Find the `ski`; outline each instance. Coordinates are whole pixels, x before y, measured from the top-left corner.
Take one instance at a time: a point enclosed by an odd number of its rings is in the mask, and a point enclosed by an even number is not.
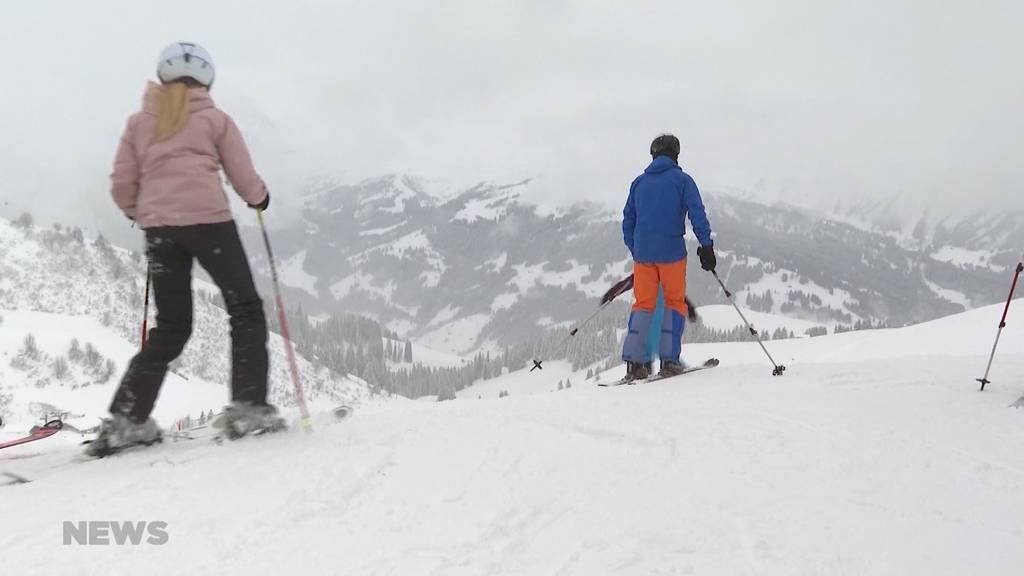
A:
[[[654,374],[646,378],[628,380],[624,378],[611,382],[603,382],[596,384],[601,387],[614,387],[624,385],[635,385],[663,380],[706,369],[718,366],[720,362],[717,358],[710,358],[701,364],[687,367],[682,373],[672,376],[664,377]]]
[[[669,379],[684,375],[690,373],[706,369],[717,367],[720,362],[717,358],[710,358],[701,364],[687,367],[679,374],[668,376],[653,375],[645,381],[652,382]]]
[[[25,484],[31,481],[19,475],[7,472],[4,472],[2,475],[8,478],[8,481],[0,485],[19,484]]]
[[[119,446],[115,448],[108,447],[104,449],[103,453],[87,457],[93,459],[100,459],[116,455],[128,451],[132,451],[141,448],[149,447],[163,442],[163,437],[162,435],[149,442],[136,442]],[[96,442],[96,439],[82,441],[81,445],[88,445]]]
[[[217,412],[206,423],[182,430],[173,430],[167,435],[172,441],[206,439],[216,441],[226,438],[223,432],[224,428],[222,420],[223,412]],[[347,405],[342,405],[328,410],[333,417],[335,421],[340,421],[354,414],[354,408]],[[257,436],[273,432],[284,432],[295,427],[301,427],[301,420],[283,429],[275,430],[252,430],[249,435]]]
[[[622,378],[618,380],[611,382],[601,382],[596,385],[603,387],[614,387],[624,385],[631,385],[641,383],[648,380],[647,378],[629,380],[625,378]]]
[[[149,444],[136,444],[124,447],[103,457],[91,457],[78,452],[71,455],[62,456],[56,455],[60,460],[52,465],[42,468],[48,472],[43,477],[31,478],[6,470],[0,471],[0,476],[10,479],[5,483],[0,483],[0,487],[29,483],[51,475],[54,470],[73,464],[100,460],[143,451],[141,449],[158,445],[169,439],[173,442],[183,441],[206,440],[218,445],[222,444],[226,437],[221,430],[216,428],[208,422],[202,425],[183,430],[171,431],[159,440]],[[339,406],[327,411],[336,423],[351,416],[355,410],[349,406]],[[253,430],[248,436],[258,437],[270,434],[268,430]],[[276,434],[288,434],[289,429],[296,429],[300,427],[296,421],[293,426],[277,431]],[[85,440],[82,445],[90,444],[91,440]],[[198,430],[202,434],[190,434]],[[46,435],[51,437],[54,432]]]
[[[40,426],[33,426],[29,434],[23,437],[0,443],[0,449],[16,446],[43,439],[51,436],[57,433],[63,428],[63,424],[61,420],[51,420]]]

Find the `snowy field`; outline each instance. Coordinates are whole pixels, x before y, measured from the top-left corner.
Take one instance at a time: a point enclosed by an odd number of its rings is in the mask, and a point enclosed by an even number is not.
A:
[[[28,311],[0,310],[3,320],[0,330],[0,379],[13,394],[14,398],[6,424],[0,431],[0,442],[19,436],[33,424],[40,423],[29,411],[28,405],[35,402],[44,403],[82,415],[79,419],[70,419],[71,424],[84,428],[94,427],[106,412],[117,384],[136,348],[112,330],[91,317],[52,314]],[[78,387],[55,379],[44,387],[37,387],[28,382],[18,382],[26,377],[24,372],[13,369],[11,365],[22,343],[25,333],[33,333],[41,352],[52,357],[66,354],[71,339],[79,337],[83,345],[92,344],[102,357],[114,359],[113,376],[105,383]],[[163,424],[168,425],[179,418],[221,408],[229,399],[226,387],[197,378],[187,379],[171,370],[167,376],[153,416]],[[88,378],[78,378],[79,382],[88,382]],[[43,370],[43,376],[51,376]]]
[[[792,331],[796,335],[803,335],[808,329],[818,327],[829,327],[818,322],[797,319],[781,315],[763,313],[740,307],[747,319],[758,331],[771,333],[781,328]],[[702,323],[709,328],[721,330],[730,330],[743,326],[743,322],[731,305],[727,304],[712,304],[710,305],[702,305],[697,308]]]
[[[755,344],[706,344],[685,349],[690,361],[716,355],[724,362],[719,368],[657,383],[606,389],[596,387],[562,363],[550,362],[543,373],[516,373],[464,390],[457,401],[438,403],[398,401],[366,406],[342,423],[319,422],[314,434],[293,433],[220,445],[199,441],[172,443],[99,461],[60,465],[78,448],[64,435],[0,453],[0,468],[35,479],[32,483],[0,487],[0,545],[4,575],[150,574],[555,575],[792,575],[1014,575],[1024,566],[1024,410],[1007,408],[1024,390],[1024,329],[1011,323],[1004,336],[988,391],[979,394],[974,379],[981,375],[1000,310],[990,307],[915,327],[768,343],[773,355],[790,367],[785,377],[776,379]],[[107,546],[61,545],[61,524],[69,520],[166,521],[169,540],[165,545]],[[572,378],[572,389],[555,391],[557,379]],[[600,376],[608,381],[621,375],[618,369]],[[494,398],[498,389],[509,390],[509,398]]]

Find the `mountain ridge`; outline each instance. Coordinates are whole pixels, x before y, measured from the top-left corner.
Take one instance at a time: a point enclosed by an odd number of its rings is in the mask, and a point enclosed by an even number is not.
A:
[[[428,340],[431,346],[460,354],[533,339],[545,326],[571,324],[590,313],[596,296],[630,271],[616,212],[596,204],[543,205],[532,201],[538,181],[524,178],[508,184],[483,182],[465,188],[426,192],[414,176],[392,174],[323,189],[307,198],[301,217],[274,230],[284,261],[296,263],[301,276],[283,274],[285,284],[302,287],[310,306],[328,311],[359,310],[406,338]],[[1004,298],[1003,271],[1016,262],[1012,247],[1024,233],[1015,230],[1016,215],[979,215],[912,226],[910,235],[780,203],[771,205],[709,193],[705,200],[716,238],[721,274],[742,302],[760,311],[814,320],[832,329],[864,324],[897,326],[933,319]],[[697,266],[688,267],[689,293],[699,303],[721,303],[720,289]]]

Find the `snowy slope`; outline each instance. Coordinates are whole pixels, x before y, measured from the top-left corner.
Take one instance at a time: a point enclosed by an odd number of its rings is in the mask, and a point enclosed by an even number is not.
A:
[[[771,341],[768,346],[776,360],[784,364],[822,363],[868,361],[891,358],[899,358],[919,364],[921,357],[942,356],[988,356],[1002,311],[1003,305],[993,305],[906,328],[849,332],[826,337]],[[685,346],[684,355],[695,361],[712,354],[729,363],[745,363],[768,362],[756,344],[729,346],[710,344],[694,344]],[[1007,328],[999,344],[999,350],[1002,355],[1024,354],[1024,331]],[[1016,304],[1024,314],[1024,300],[1018,300]],[[981,377],[984,367],[983,363],[975,377]]]
[[[769,333],[781,328],[792,331],[795,335],[802,335],[809,329],[817,327],[828,328],[824,325],[816,322],[792,318],[780,315],[764,313],[742,308],[744,314],[749,322],[760,332],[768,331]],[[726,304],[703,305],[698,308],[701,322],[708,327],[720,330],[730,330],[739,326],[743,326],[742,320],[731,305]]]
[[[55,227],[48,230],[36,227],[22,228],[0,218],[0,363],[0,416],[15,421],[31,416],[24,410],[31,402],[44,401],[60,406],[58,401],[69,400],[68,393],[85,404],[73,409],[96,417],[95,409],[107,402],[128,361],[137,349],[143,305],[145,266],[142,256],[112,246],[103,239],[87,240],[79,229]],[[181,358],[172,367],[173,373],[164,390],[174,398],[180,390],[182,402],[157,403],[162,422],[223,405],[230,398],[226,385],[230,379],[230,327],[217,289],[207,282],[194,278],[194,324],[192,336]],[[53,377],[52,370],[57,357],[66,357],[71,343],[76,338],[83,345],[92,342],[104,359],[113,362],[113,375],[99,385],[71,392],[71,383]],[[297,361],[309,397],[335,403],[357,404],[370,393],[364,382],[331,372],[299,355]],[[270,393],[272,402],[285,405],[295,402],[282,339],[272,332],[267,343],[270,356]],[[34,336],[47,356],[30,369],[16,369],[11,363],[28,335]],[[149,325],[155,326],[155,310],[151,303]],[[5,408],[3,397],[14,396]],[[219,385],[219,394],[209,387]]]
[[[82,429],[96,425],[106,412],[127,362],[138,349],[118,334],[95,319],[84,316],[71,316],[33,312],[0,310],[4,320],[0,332],[0,388],[13,396],[12,404],[4,411],[10,417],[0,437],[15,436],[39,421],[31,409],[31,403],[45,403],[83,416],[70,421]],[[51,357],[65,354],[73,337],[93,346],[103,358],[115,359],[113,376],[107,382],[95,383],[88,378],[71,376],[64,381],[51,377],[51,385],[40,387],[25,380],[25,373],[12,368],[11,363],[22,343],[22,335],[29,332],[33,334],[41,351]],[[210,383],[199,378],[186,378],[172,371],[168,375],[153,415],[159,423],[168,425],[177,419],[211,410],[219,410],[228,400],[224,385]]]
[[[577,372],[572,389],[552,392],[549,384],[567,375],[567,368],[554,362],[542,372],[520,372],[465,390],[458,400],[439,403],[399,401],[367,407],[342,424],[320,423],[313,435],[290,434],[218,446],[200,442],[174,444],[49,471],[41,464],[75,448],[63,437],[0,452],[0,468],[40,478],[31,484],[1,487],[0,545],[6,574],[147,573],[433,575],[771,574],[900,575],[1017,574],[1024,560],[1024,411],[1006,408],[1024,389],[1024,331],[1012,324],[1005,333],[989,392],[978,393],[976,386],[999,314],[993,306],[916,327],[770,343],[771,350],[791,365],[785,378],[772,378],[756,344],[688,346],[687,356],[718,355],[723,366],[674,380],[608,390],[585,384]],[[64,546],[59,543],[62,520],[164,520],[171,540],[164,546]],[[509,390],[508,398],[472,394],[497,387]]]

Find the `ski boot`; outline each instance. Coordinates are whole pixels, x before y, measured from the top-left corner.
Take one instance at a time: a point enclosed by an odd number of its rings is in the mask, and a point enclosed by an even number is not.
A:
[[[149,446],[162,441],[162,433],[159,427],[152,418],[148,418],[143,422],[138,422],[123,414],[112,414],[110,418],[103,419],[99,427],[98,434],[96,438],[88,443],[84,451],[87,456],[98,458],[114,454],[128,448],[138,446]]]
[[[284,419],[279,415],[276,407],[268,404],[256,404],[248,402],[235,402],[225,407],[221,415],[213,421],[212,426],[223,430],[224,436],[231,440],[237,439],[250,434],[257,435],[285,430],[287,426]]]
[[[680,361],[666,360],[662,360],[660,363],[660,370],[658,374],[658,379],[661,379],[679,375],[684,373],[687,367],[685,363]]]
[[[630,385],[638,381],[646,379],[651,375],[651,363],[627,362],[627,373],[623,380]]]

